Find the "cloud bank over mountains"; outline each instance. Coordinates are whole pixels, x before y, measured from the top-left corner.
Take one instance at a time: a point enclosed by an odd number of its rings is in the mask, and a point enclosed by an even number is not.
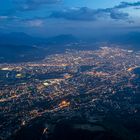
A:
[[[0,13],[0,30],[5,30],[10,31],[15,30],[15,31],[19,30],[19,27],[23,32],[27,32],[28,29],[32,32],[33,31],[41,33],[43,29],[49,32],[51,28],[57,31],[58,26],[57,28],[56,26],[58,22],[61,29],[63,23],[64,25],[65,30],[70,30],[67,28],[74,28],[74,24],[76,29],[77,29],[79,25],[79,29],[83,26],[83,22],[86,22],[87,27],[90,23],[91,28],[96,28],[96,26],[101,25],[99,26],[104,26],[110,22],[110,25],[106,25],[111,27],[115,26],[114,25],[119,27],[122,26],[122,27],[126,26],[131,26],[132,28],[138,26],[140,22],[136,17],[139,15],[134,13],[138,13],[140,6],[140,1],[134,2],[129,2],[125,1],[118,3],[118,4],[111,7],[99,8],[93,8],[85,6],[85,7],[78,5],[77,7],[73,7],[72,4],[75,1],[71,1],[69,5],[67,6],[66,7],[65,2],[70,0],[11,0],[12,2],[12,7],[9,7],[9,9],[1,10]],[[132,12],[133,10],[133,17],[130,13],[130,8]],[[96,1],[92,3],[96,3]],[[31,30],[33,27],[32,31]]]

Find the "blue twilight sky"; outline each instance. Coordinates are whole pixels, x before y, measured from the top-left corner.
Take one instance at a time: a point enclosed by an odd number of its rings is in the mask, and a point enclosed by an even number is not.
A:
[[[140,1],[136,0],[0,0],[0,32],[24,32],[34,36],[51,36],[61,34],[70,34],[87,36],[88,35],[97,34],[97,35],[103,32],[106,33],[110,32],[111,33],[125,32],[132,31],[136,31],[140,30]]]

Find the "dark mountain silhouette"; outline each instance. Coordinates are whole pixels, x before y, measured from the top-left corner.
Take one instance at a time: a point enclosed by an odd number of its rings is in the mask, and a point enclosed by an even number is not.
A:
[[[42,48],[40,48],[33,46],[17,45],[0,45],[0,63],[5,62],[23,62],[37,60],[44,58],[47,53],[47,51]]]
[[[22,32],[12,32],[14,33],[4,34],[0,34],[0,44],[4,44],[8,45],[6,44],[15,45],[29,45],[27,46],[32,45],[43,45],[48,43],[48,39],[47,38],[33,37],[29,35]]]
[[[53,37],[47,39],[49,44],[60,44],[73,43],[78,42],[78,39],[72,35],[70,34],[62,34],[64,35],[60,35]]]
[[[54,37],[47,38],[33,37],[24,33],[20,32],[13,32],[15,33],[4,34],[0,34],[0,44],[21,45],[44,45],[49,44],[47,45],[52,44],[64,44],[72,42],[76,42],[79,40],[77,39],[72,35],[69,34],[56,36]]]
[[[5,34],[0,34],[0,62],[14,62],[27,61],[31,61],[41,59],[45,57],[46,55],[51,54],[55,52],[62,51],[66,49],[64,46],[67,44],[74,42],[78,41],[77,40],[74,36],[70,35],[63,35],[47,38],[42,38],[32,37],[24,33],[20,32],[16,33],[17,32],[13,33]],[[60,51],[59,45],[63,46]]]
[[[132,47],[132,48],[136,49],[140,49],[140,32],[131,32],[126,34],[114,36],[113,38],[110,38],[110,42],[117,43],[118,44],[119,43],[125,45],[131,45]]]
[[[93,39],[93,40],[89,38],[90,41],[86,41],[89,43],[83,44],[83,43],[79,45],[80,41],[75,37],[73,35],[69,34],[60,35],[48,38],[45,38],[33,37],[24,33],[20,32],[19,33],[15,32],[15,33],[4,34],[0,34],[0,63],[3,62],[14,62],[27,61],[31,61],[41,59],[45,57],[45,56],[49,54],[62,52],[66,50],[64,49],[84,49],[82,48],[89,49],[90,49],[96,46],[90,42],[96,43],[94,42],[99,42],[106,41],[110,43],[120,44],[126,46],[128,45],[132,47],[129,48],[136,49],[140,49],[140,32],[133,32],[125,34],[110,36],[105,36],[100,38],[98,37]]]

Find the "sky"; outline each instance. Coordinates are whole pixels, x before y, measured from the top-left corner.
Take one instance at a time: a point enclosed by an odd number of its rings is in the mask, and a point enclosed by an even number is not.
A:
[[[23,32],[29,34],[33,36],[40,36],[44,37],[53,36],[61,34],[73,34],[79,36],[86,36],[97,35],[102,33],[107,34],[134,31],[140,30],[140,1],[136,0],[0,0],[0,32]]]

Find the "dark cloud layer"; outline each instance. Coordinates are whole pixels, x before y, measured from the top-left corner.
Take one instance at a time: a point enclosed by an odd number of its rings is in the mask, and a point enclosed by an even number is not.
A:
[[[90,9],[86,7],[81,7],[83,8],[73,9],[67,9],[60,11],[56,11],[52,12],[52,15],[51,13],[50,18],[62,18],[70,20],[96,20],[98,16],[99,16],[104,13],[102,11],[94,10]]]
[[[97,20],[101,18],[106,18],[108,17],[112,19],[121,20],[127,20],[129,16],[129,14],[118,11],[120,10],[114,9],[98,9],[96,10],[85,7],[81,7],[83,8],[75,9],[64,9],[66,10],[52,12],[52,15],[51,13],[50,18],[63,18],[69,20],[77,20],[92,21]]]
[[[127,9],[125,12],[125,8],[131,8],[131,7],[135,9],[135,10],[139,10],[140,2],[121,2],[121,3],[110,8],[104,8],[94,9],[87,7],[72,7],[72,5],[69,5],[69,9],[65,7],[64,3],[61,4],[61,2],[66,0],[10,0],[14,2],[12,3],[13,7],[11,7],[3,12],[0,13],[0,28],[10,30],[17,30],[21,29],[24,33],[24,31],[30,32],[35,31],[38,33],[41,33],[45,31],[45,30],[50,31],[51,34],[53,30],[55,33],[59,32],[58,30],[58,26],[64,32],[66,31],[71,32],[71,28],[72,28],[74,32],[83,32],[80,30],[87,31],[88,33],[87,28],[89,28],[89,32],[94,26],[95,30],[97,26],[97,29],[99,25],[101,27],[103,26],[111,28],[112,27],[116,27],[120,28],[121,27],[130,26],[134,27],[138,25],[139,25],[139,19],[136,19],[132,14],[132,17],[129,9]],[[84,27],[83,25],[83,21],[85,21]],[[56,9],[58,5],[58,9],[56,11]],[[127,12],[129,11],[130,15]],[[134,24],[129,24],[129,23],[133,23]],[[136,11],[136,15],[137,17],[137,13]],[[60,20],[57,19],[62,19]],[[48,33],[43,33],[46,34]]]
[[[137,2],[132,3],[126,2],[122,2],[118,5],[113,8],[120,8],[118,9],[131,7],[140,6],[140,2],[139,1]]]
[[[112,19],[119,20],[125,20],[129,22],[130,22],[129,19],[129,14],[127,13],[122,12],[121,9],[125,8],[132,7],[140,6],[140,2],[129,3],[127,2],[121,2],[120,4],[111,8],[101,9],[91,9],[86,7],[78,8],[67,9],[60,11],[56,11],[52,12],[52,15],[51,13],[50,18],[61,18],[69,20],[84,20],[84,21],[88,20],[88,21],[92,20],[96,20],[100,18],[106,18],[108,17]]]

